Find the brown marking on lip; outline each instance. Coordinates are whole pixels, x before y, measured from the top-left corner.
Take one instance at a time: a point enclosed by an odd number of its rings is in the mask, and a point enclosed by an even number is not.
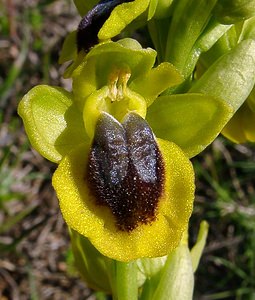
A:
[[[131,112],[122,124],[108,114],[103,113],[96,126],[95,134],[88,160],[88,168],[87,175],[89,187],[96,200],[96,204],[109,207],[115,219],[117,228],[122,231],[130,232],[141,224],[148,224],[152,222],[156,219],[159,199],[163,192],[164,172],[164,166],[162,157],[152,131],[146,121],[141,116]]]

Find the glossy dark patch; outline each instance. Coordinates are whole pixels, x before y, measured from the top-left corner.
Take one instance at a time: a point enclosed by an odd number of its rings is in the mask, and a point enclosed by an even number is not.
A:
[[[138,115],[133,113],[129,114],[125,121],[121,124],[111,116],[106,113],[102,115],[97,124],[94,139],[92,145],[88,163],[88,178],[89,186],[96,199],[96,204],[108,206],[111,210],[115,218],[117,228],[123,231],[129,232],[136,228],[139,224],[147,224],[155,220],[159,198],[163,192],[164,169],[162,158],[152,132],[146,121]]]
[[[135,0],[105,0],[101,1],[83,17],[78,27],[77,34],[77,44],[78,52],[83,49],[87,53],[90,49],[92,47],[98,43],[98,39],[97,35],[100,29],[104,23],[109,17],[112,11],[116,6],[125,2],[131,2]]]

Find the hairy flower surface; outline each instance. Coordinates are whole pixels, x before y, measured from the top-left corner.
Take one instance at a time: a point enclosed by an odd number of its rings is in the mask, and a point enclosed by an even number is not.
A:
[[[137,211],[134,203],[125,202],[127,197],[122,195],[120,206],[118,211],[111,208],[114,204],[112,199],[110,205],[102,205],[92,192],[90,182],[91,178],[87,178],[88,160],[90,149],[89,145],[77,148],[63,159],[53,177],[53,183],[60,201],[60,206],[64,217],[69,226],[90,239],[92,243],[100,252],[109,257],[123,261],[127,261],[142,257],[153,257],[162,256],[168,253],[178,245],[183,232],[187,226],[188,220],[192,211],[192,206],[194,195],[194,176],[192,166],[184,154],[175,144],[161,140],[157,140],[158,147],[163,159],[165,174],[164,182],[162,182],[163,190],[157,200],[156,211],[152,219],[145,222],[141,219],[144,215],[142,210]],[[137,183],[136,187],[141,189],[139,202],[140,206],[147,199],[142,194],[142,185]],[[137,219],[130,221],[130,213],[139,213],[132,217]],[[123,191],[127,194],[133,192],[130,187]],[[145,203],[143,207],[144,210],[152,208]],[[129,211],[124,211],[125,205],[129,205]],[[105,193],[111,193],[111,190],[105,188]],[[121,218],[115,218],[118,213]],[[134,198],[137,193],[133,193]]]

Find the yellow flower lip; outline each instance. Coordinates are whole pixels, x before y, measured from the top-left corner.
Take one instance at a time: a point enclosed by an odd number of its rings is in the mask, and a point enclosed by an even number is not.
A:
[[[122,261],[130,261],[138,258],[147,257],[156,257],[168,254],[171,250],[175,249],[180,242],[183,232],[187,227],[189,218],[192,212],[194,195],[194,174],[192,166],[190,162],[178,146],[168,141],[157,139],[157,145],[162,156],[162,161],[165,171],[165,175],[163,179],[163,190],[159,195],[155,219],[146,223],[140,223],[131,230],[127,231],[119,229],[116,225],[116,219],[109,207],[97,204],[95,197],[88,183],[88,159],[92,148],[88,145],[78,147],[71,152],[62,160],[53,176],[53,184],[60,202],[60,207],[64,218],[68,225],[80,234],[88,238],[95,247],[104,255],[111,258]]]

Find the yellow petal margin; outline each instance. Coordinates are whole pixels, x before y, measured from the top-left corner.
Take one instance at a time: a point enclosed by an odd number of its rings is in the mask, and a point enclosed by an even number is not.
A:
[[[165,166],[165,178],[164,191],[161,197],[158,208],[156,221],[146,225],[141,225],[129,233],[117,229],[115,223],[112,213],[107,207],[96,205],[87,184],[86,174],[87,162],[89,151],[89,146],[77,148],[64,158],[55,172],[53,178],[53,184],[58,196],[62,213],[65,220],[70,227],[89,239],[94,246],[105,256],[121,261],[130,261],[138,258],[147,257],[157,257],[165,255],[177,247],[181,239],[183,231],[187,228],[189,219],[193,209],[194,191],[195,187],[194,182],[194,173],[192,165],[180,148],[171,142],[157,139],[163,158]]]

